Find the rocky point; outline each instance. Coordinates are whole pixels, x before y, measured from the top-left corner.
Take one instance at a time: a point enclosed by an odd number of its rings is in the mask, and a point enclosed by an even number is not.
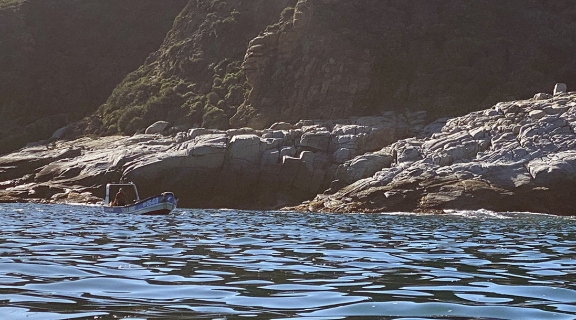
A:
[[[319,195],[315,199],[292,209],[309,211],[342,212],[421,211],[428,212],[441,212],[447,209],[488,209],[498,211],[526,211],[568,215],[574,214],[576,190],[576,93],[563,93],[564,86],[559,85],[554,95],[538,94],[532,99],[499,103],[489,109],[470,113],[464,116],[434,123],[427,128],[429,135],[401,140],[375,153],[360,156],[345,163],[340,167],[341,177],[347,185],[343,188]],[[368,165],[377,166],[376,172],[367,178],[356,173]],[[383,162],[373,155],[386,155],[391,161]]]

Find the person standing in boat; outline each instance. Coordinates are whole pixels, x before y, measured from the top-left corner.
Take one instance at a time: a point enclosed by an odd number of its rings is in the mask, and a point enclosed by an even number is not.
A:
[[[124,193],[122,188],[121,187],[117,193],[116,192],[115,198],[113,204],[113,206],[125,206],[126,204],[126,197]]]

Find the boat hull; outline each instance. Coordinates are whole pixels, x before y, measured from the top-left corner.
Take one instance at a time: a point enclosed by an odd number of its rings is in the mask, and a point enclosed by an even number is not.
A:
[[[170,213],[177,207],[177,201],[172,192],[164,192],[163,194],[147,198],[125,206],[103,206],[104,212],[121,214],[119,213],[146,215],[165,215]]]

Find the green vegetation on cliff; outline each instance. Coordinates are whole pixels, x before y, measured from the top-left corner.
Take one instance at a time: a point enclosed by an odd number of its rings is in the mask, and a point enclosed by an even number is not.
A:
[[[576,63],[570,59],[576,50],[576,4],[571,1],[517,0],[495,1],[447,0],[360,0],[324,1],[312,0],[263,2],[193,0],[179,17],[161,49],[140,68],[121,83],[99,112],[104,124],[100,133],[133,133],[158,120],[167,120],[182,128],[196,126],[219,128],[250,126],[261,128],[277,121],[294,122],[304,118],[330,118],[377,114],[387,110],[409,109],[428,110],[431,117],[453,116],[488,106],[499,101],[526,98],[537,92],[550,91],[555,82],[566,82],[570,88],[576,86]],[[258,35],[268,37],[249,50],[247,43]],[[250,58],[251,74],[247,76],[245,55]]]
[[[7,7],[16,5],[20,3],[25,0],[0,0],[0,9]]]
[[[103,122],[102,130],[95,132],[101,134],[126,133],[131,134],[145,128],[159,119],[171,121],[175,126],[191,127],[196,126],[224,129],[229,128],[228,119],[234,115],[237,106],[242,103],[249,88],[241,68],[241,64],[249,41],[268,25],[277,21],[282,10],[295,1],[283,0],[270,0],[244,1],[232,0],[224,1],[214,0],[210,1],[192,0],[176,19],[172,30],[168,35],[162,47],[147,60],[140,68],[129,75],[120,83],[98,113]]]

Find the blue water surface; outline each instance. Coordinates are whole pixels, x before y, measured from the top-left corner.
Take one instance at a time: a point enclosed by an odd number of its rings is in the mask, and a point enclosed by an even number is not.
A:
[[[384,214],[306,214],[290,212],[274,212],[180,209],[168,216],[144,216],[104,214],[98,207],[57,205],[3,204],[0,209],[0,319],[247,319],[371,319],[576,319],[576,218],[522,213],[456,212],[444,215]]]

